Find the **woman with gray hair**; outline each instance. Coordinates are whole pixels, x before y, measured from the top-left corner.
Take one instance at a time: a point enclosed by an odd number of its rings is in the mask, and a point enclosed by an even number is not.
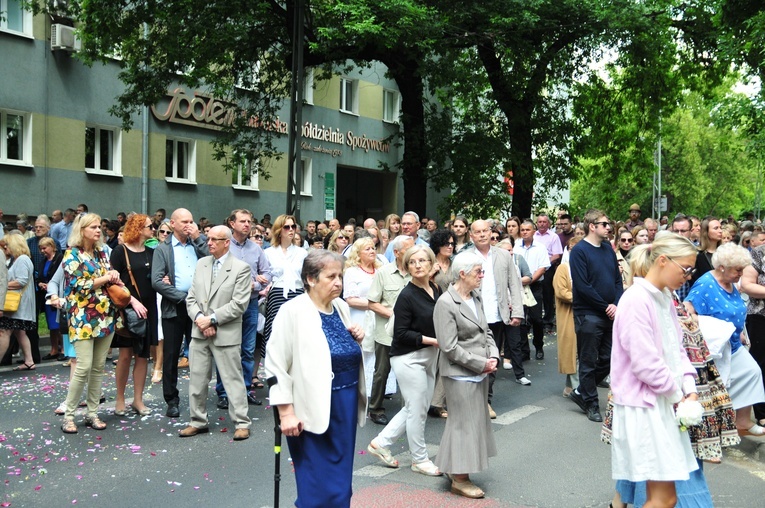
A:
[[[286,436],[296,475],[297,493],[296,506],[321,506],[350,507],[356,431],[357,424],[364,425],[367,399],[359,344],[365,335],[361,326],[352,323],[348,305],[340,298],[343,287],[343,256],[324,250],[312,250],[303,260],[301,276],[305,291],[282,305],[275,317],[265,359],[265,368],[269,376],[270,402],[278,408],[282,433]]]
[[[438,300],[434,310],[435,333],[441,353],[439,366],[440,374],[443,380],[449,414],[435,463],[441,472],[450,474],[452,492],[470,498],[480,498],[484,496],[484,491],[472,483],[468,475],[488,469],[488,457],[496,455],[496,448],[490,421],[488,405],[488,373],[496,372],[499,359],[499,353],[484,314],[481,297],[478,291],[484,276],[483,259],[472,251],[457,254],[452,263],[454,282]]]
[[[748,339],[743,332],[747,315],[747,308],[735,285],[741,277],[746,267],[751,266],[752,259],[747,249],[730,242],[718,247],[712,256],[711,262],[714,269],[701,276],[694,284],[684,303],[691,314],[710,316],[732,323],[735,329],[729,340],[731,346],[730,379],[727,386],[733,406],[736,411],[736,426],[740,435],[765,436],[765,428],[752,421],[752,404],[765,402],[765,392],[760,368],[747,349]]]

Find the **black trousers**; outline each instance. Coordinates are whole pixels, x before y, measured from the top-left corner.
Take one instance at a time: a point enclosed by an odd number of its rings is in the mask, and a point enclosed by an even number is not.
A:
[[[553,278],[558,265],[556,265],[549,268],[545,273],[544,278],[541,282],[542,286],[542,300],[544,313],[543,322],[545,328],[554,328],[556,323],[555,320],[555,298],[553,284]]]
[[[513,372],[517,380],[525,376],[525,372],[523,368],[521,345],[520,335],[521,337],[520,327],[507,326],[504,322],[500,321],[488,325],[491,330],[497,347],[500,351],[504,351],[503,357],[510,360],[513,365]],[[491,404],[493,396],[493,387],[496,377],[496,373],[489,373],[488,403]],[[502,369],[501,361],[496,368]]]
[[[605,317],[590,315],[575,316],[575,330],[577,338],[577,347],[579,362],[579,386],[577,390],[582,396],[588,406],[599,406],[597,387],[610,373],[610,358],[612,346],[612,329],[613,321]]]
[[[533,332],[533,344],[536,350],[543,350],[544,328],[542,313],[543,311],[543,282],[534,282],[530,286],[532,293],[537,301],[536,305],[531,307],[524,306],[525,314],[525,319],[521,326],[521,335],[522,351],[525,357],[530,356],[528,341],[529,330]]]
[[[163,387],[163,394],[165,401],[168,405],[180,405],[179,392],[177,388],[178,370],[178,364],[180,353],[180,347],[186,335],[191,336],[192,322],[188,316],[185,301],[176,305],[176,317],[162,319],[162,326],[164,338],[162,342],[163,352],[163,373],[162,377]]]
[[[369,413],[383,414],[385,411],[383,405],[387,380],[391,371],[390,358],[390,346],[388,346],[375,342],[375,367],[371,395],[369,402]]]
[[[746,328],[751,342],[750,353],[757,363],[762,371],[764,383],[765,383],[765,316],[757,314],[747,315],[746,322]],[[765,403],[758,403],[753,405],[754,412],[756,420],[760,420],[765,419]]]

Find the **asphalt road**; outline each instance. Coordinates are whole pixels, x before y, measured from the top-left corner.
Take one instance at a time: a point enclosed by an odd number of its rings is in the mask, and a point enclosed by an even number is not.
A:
[[[0,457],[4,478],[0,493],[0,507],[37,507],[92,506],[116,508],[137,506],[164,507],[204,505],[222,506],[273,506],[273,414],[267,406],[249,406],[253,422],[252,437],[244,442],[232,442],[233,430],[227,411],[216,410],[213,389],[208,404],[212,433],[182,440],[176,434],[188,422],[187,371],[181,371],[181,419],[165,418],[160,385],[151,385],[146,403],[157,410],[152,416],[114,416],[114,369],[108,361],[104,389],[107,400],[101,411],[109,429],[99,432],[80,426],[78,435],[65,436],[59,428],[61,420],[52,410],[65,398],[68,369],[55,362],[42,364],[32,373],[12,372],[7,368],[0,369]],[[545,361],[532,360],[525,365],[532,386],[516,385],[510,372],[500,371],[495,387],[494,407],[499,415],[493,426],[500,455],[490,459],[490,469],[471,478],[488,493],[484,500],[469,500],[450,494],[448,480],[422,476],[410,470],[405,436],[391,448],[402,465],[397,471],[379,466],[375,458],[365,452],[367,444],[382,428],[370,422],[357,433],[353,506],[358,507],[583,507],[607,507],[614,490],[610,475],[610,448],[599,441],[600,425],[590,422],[573,402],[560,396],[565,378],[558,373],[553,337],[548,337]],[[745,438],[740,446],[727,450],[722,465],[705,465],[705,472],[716,507],[765,507],[765,439]],[[285,441],[282,457],[281,506],[292,506],[295,498],[294,478]],[[429,418],[425,437],[432,455],[436,455],[445,420]],[[385,403],[389,418],[393,416],[400,401],[397,396]]]

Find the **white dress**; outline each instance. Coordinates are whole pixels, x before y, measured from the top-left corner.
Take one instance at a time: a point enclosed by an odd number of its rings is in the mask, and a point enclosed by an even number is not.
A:
[[[698,467],[687,432],[682,432],[676,421],[672,402],[664,396],[658,396],[655,407],[650,408],[615,405],[613,410],[612,443],[612,476],[614,480],[647,481],[667,481],[688,480],[690,472],[695,471]],[[662,341],[665,361],[674,375],[679,387],[682,383],[682,372],[677,344],[681,339],[677,334],[670,315],[674,310],[670,297],[666,292],[652,291],[651,295],[661,325]]]

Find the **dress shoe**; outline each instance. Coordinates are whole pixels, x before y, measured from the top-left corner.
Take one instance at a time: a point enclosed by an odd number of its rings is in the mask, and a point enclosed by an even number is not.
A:
[[[569,394],[570,400],[574,401],[580,408],[583,412],[587,413],[588,408],[581,394],[574,390]]]
[[[200,434],[209,433],[209,427],[195,427],[190,425],[179,432],[179,437],[191,437]]]
[[[228,409],[229,407],[229,401],[227,397],[225,396],[219,396],[218,400],[216,405],[218,409]]]
[[[50,353],[51,354],[47,354],[42,357],[42,360],[53,360],[58,358],[58,353],[54,354]]]
[[[590,421],[597,422],[599,423],[603,421],[603,419],[599,410],[599,406],[592,406],[588,408],[587,412],[587,416]]]
[[[369,416],[370,420],[376,424],[383,425],[387,425],[389,421],[387,417],[384,413],[371,413],[370,411]]]
[[[176,418],[180,417],[180,413],[178,405],[168,405],[167,412],[166,410],[166,415],[167,417]]]
[[[247,392],[247,400],[249,405],[262,405],[262,401],[256,398],[255,394],[251,392]]]
[[[485,494],[483,491],[469,480],[464,481],[460,482],[453,480],[451,486],[451,492],[455,494],[474,499],[483,498]]]
[[[496,413],[493,409],[491,405],[489,403],[488,408],[488,410],[490,418],[491,419],[495,419],[497,418],[497,414]]]
[[[63,354],[59,354],[57,357],[57,361],[65,361],[67,360],[67,356]]]
[[[188,358],[184,357],[181,357],[178,363],[177,367],[180,368],[187,368],[189,367],[189,363]]]
[[[248,439],[250,436],[250,430],[246,428],[237,428],[234,433],[233,440],[235,441],[239,441]]]
[[[535,358],[538,360],[543,360],[544,358],[544,353],[542,349],[538,349],[536,352]]]
[[[604,380],[597,384],[597,387],[606,389],[610,389],[610,384],[606,381]]]

